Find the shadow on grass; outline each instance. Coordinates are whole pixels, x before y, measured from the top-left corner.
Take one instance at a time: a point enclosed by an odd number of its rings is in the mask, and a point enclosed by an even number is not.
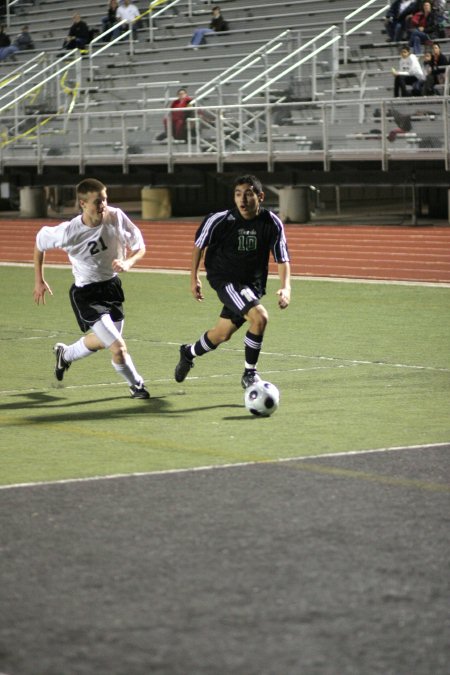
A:
[[[67,401],[60,397],[41,392],[14,395],[22,399],[11,403],[0,405],[0,411],[15,410],[37,412],[36,416],[32,414],[11,422],[8,426],[23,425],[24,421],[35,425],[52,423],[77,422],[123,418],[150,414],[155,415],[163,414],[164,416],[179,417],[187,414],[216,409],[243,408],[238,404],[218,404],[214,405],[172,409],[171,401],[167,401],[168,395],[158,396],[143,400],[134,400],[132,404],[119,407],[106,406],[99,410],[80,410],[80,406],[89,406],[100,404],[116,403],[124,398],[119,396],[73,401]],[[226,416],[223,420],[240,420],[241,416]],[[127,402],[131,398],[127,396]]]

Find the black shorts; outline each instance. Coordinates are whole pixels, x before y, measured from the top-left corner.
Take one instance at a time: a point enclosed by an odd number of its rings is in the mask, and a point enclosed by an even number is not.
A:
[[[124,295],[120,278],[117,276],[106,281],[100,282],[95,282],[82,287],[77,287],[74,283],[71,287],[69,292],[71,304],[79,326],[82,331],[86,332],[100,319],[102,315],[109,314],[114,322],[123,320],[124,316],[122,303],[124,302]]]
[[[228,282],[215,289],[219,298],[224,305],[219,317],[228,319],[239,328],[245,323],[245,316],[252,307],[260,303],[260,293],[254,287],[244,284]]]

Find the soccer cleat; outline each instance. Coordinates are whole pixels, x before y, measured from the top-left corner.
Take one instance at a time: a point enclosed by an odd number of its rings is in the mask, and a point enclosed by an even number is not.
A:
[[[246,369],[243,374],[241,380],[241,384],[243,389],[245,389],[257,382],[261,380],[260,376],[258,374],[255,369]]]
[[[143,383],[142,384],[138,386],[134,385],[130,386],[130,393],[132,398],[143,399],[148,399],[150,398],[150,394],[146,388],[145,387]]]
[[[53,351],[56,357],[55,374],[57,380],[62,382],[64,375],[65,371],[69,369],[70,363],[65,360],[63,356],[65,348],[68,346],[63,343],[56,343],[53,348]]]
[[[180,383],[184,381],[189,371],[194,365],[193,358],[189,358],[186,354],[186,349],[188,345],[180,345],[180,358],[178,363],[175,369],[175,380]]]

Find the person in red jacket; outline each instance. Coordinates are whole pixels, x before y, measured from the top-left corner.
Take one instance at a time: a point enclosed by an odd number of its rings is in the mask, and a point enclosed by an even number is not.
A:
[[[156,140],[160,141],[166,139],[168,134],[168,125],[171,124],[172,134],[172,138],[176,140],[187,140],[187,119],[191,113],[186,108],[188,107],[193,99],[188,94],[186,88],[180,88],[177,92],[177,98],[170,104],[170,109],[174,111],[164,118],[163,122],[164,126],[164,131],[158,135]]]
[[[421,54],[423,44],[431,41],[438,36],[438,28],[435,14],[433,13],[431,2],[424,2],[423,4],[422,11],[416,13],[412,16],[410,25],[411,29],[409,44],[414,54]]]

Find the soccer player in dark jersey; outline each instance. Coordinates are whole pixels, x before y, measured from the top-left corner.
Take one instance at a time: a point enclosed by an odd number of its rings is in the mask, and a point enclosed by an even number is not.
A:
[[[264,199],[263,188],[260,181],[253,175],[244,175],[234,182],[234,208],[210,214],[203,221],[196,233],[191,265],[191,292],[197,301],[203,301],[202,285],[198,273],[203,254],[207,279],[223,304],[222,310],[215,326],[207,331],[194,343],[181,345],[179,361],[175,369],[175,381],[183,382],[194,363],[194,359],[211,351],[227,340],[247,321],[248,325],[244,339],[245,355],[245,369],[241,379],[243,389],[261,379],[256,371],[269,314],[259,299],[265,294],[270,252],[277,264],[281,287],[277,292],[279,309],[287,308],[290,301],[290,268],[288,251],[283,224],[277,215],[261,206]]]

